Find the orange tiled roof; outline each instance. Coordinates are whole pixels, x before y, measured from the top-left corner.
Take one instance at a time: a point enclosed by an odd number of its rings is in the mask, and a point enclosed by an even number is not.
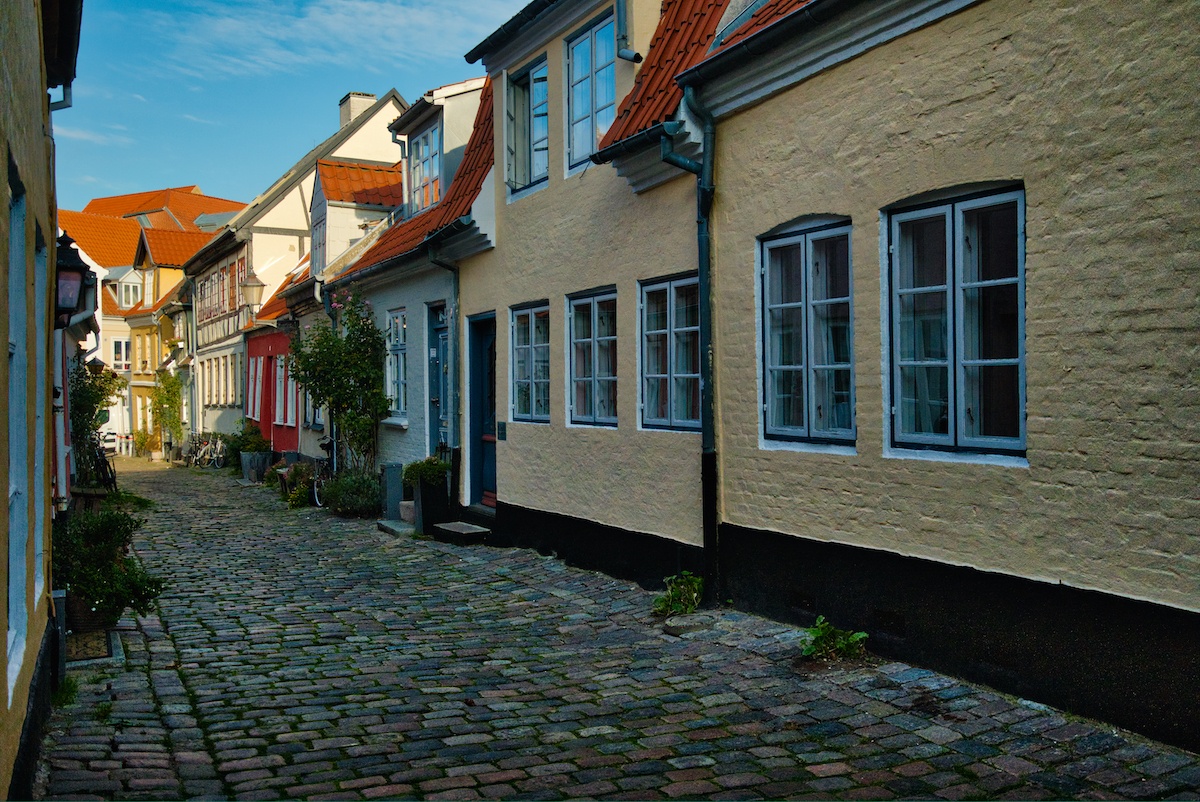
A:
[[[135,221],[126,219],[60,209],[58,213],[58,224],[94,262],[105,268],[132,266],[141,229]]]
[[[302,258],[297,267],[304,265],[303,269],[289,273],[267,301],[261,305],[260,309],[253,319],[242,327],[243,332],[257,327],[257,322],[277,320],[289,311],[283,295],[285,291],[306,279],[310,273],[310,253]]]
[[[706,55],[710,57],[717,54],[773,25],[793,13],[798,11],[811,4],[814,0],[769,0],[750,15],[749,19],[722,41],[721,45]]]
[[[235,211],[239,211],[245,207],[243,203],[201,194],[198,186],[171,188],[92,199],[84,208],[84,212],[112,217],[133,217],[140,214],[147,214],[152,227],[161,227],[178,230],[196,231],[195,219],[202,214]]]
[[[113,289],[109,284],[102,287],[101,296],[101,315],[108,316],[123,317],[128,311],[121,308],[117,297]]]
[[[631,92],[622,101],[615,120],[598,145],[599,150],[672,118],[683,97],[683,90],[674,80],[675,76],[703,59],[716,34],[716,29],[729,0],[665,0],[659,23]]]
[[[326,200],[331,201],[390,207],[398,207],[404,203],[403,170],[400,164],[388,166],[321,159],[317,163],[321,187]]]
[[[213,232],[163,230],[151,228],[143,231],[150,260],[154,265],[162,267],[180,267],[216,234]]]
[[[337,276],[335,280],[415,250],[431,235],[470,213],[471,207],[481,191],[483,182],[494,163],[493,143],[493,86],[489,77],[483,87],[473,129],[462,160],[446,195],[436,206],[386,231],[374,245],[352,266]]]

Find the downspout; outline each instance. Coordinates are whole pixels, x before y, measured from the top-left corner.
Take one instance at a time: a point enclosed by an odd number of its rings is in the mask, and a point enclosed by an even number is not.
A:
[[[336,422],[330,409],[329,431],[330,447],[330,470],[335,476],[338,470],[337,459],[337,437]],[[333,294],[321,292],[324,311],[329,318],[335,334],[337,333],[337,315],[332,306]]]
[[[718,530],[718,508],[719,482],[715,430],[715,382],[712,313],[711,209],[715,192],[714,177],[715,120],[700,104],[691,85],[684,88],[684,100],[690,113],[702,124],[702,154],[699,162],[674,152],[672,138],[665,134],[660,141],[661,160],[697,175],[697,238],[701,365],[701,419],[702,453],[701,457],[702,521],[706,603],[711,604],[721,596],[721,589]]]

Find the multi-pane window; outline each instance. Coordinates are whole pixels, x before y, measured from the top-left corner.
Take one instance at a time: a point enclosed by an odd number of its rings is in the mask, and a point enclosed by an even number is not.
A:
[[[596,149],[596,145],[615,119],[616,107],[615,62],[616,51],[613,21],[609,18],[598,23],[572,40],[569,45],[568,68],[569,162],[572,167],[584,163]]]
[[[570,302],[571,422],[615,425],[617,421],[617,341],[616,294],[610,294],[574,299]]]
[[[258,358],[254,357],[250,357],[248,361],[248,384],[249,390],[246,400],[245,405],[246,417],[253,419],[257,419],[257,413],[254,407],[254,389],[257,383]]]
[[[126,282],[121,282],[119,285],[121,291],[120,306],[123,308],[130,308],[137,304],[141,299],[142,288],[140,283]]]
[[[512,310],[512,328],[513,420],[548,421],[550,416],[549,369],[550,339],[549,305]]]
[[[285,395],[285,366],[283,357],[276,357],[274,361],[275,397],[274,423],[284,423],[285,413],[284,409]]]
[[[649,427],[700,428],[700,332],[698,278],[692,276],[644,285],[642,289],[642,423]]]
[[[507,155],[508,185],[511,190],[519,190],[546,179],[548,175],[548,117],[547,64],[544,60],[511,80],[508,102],[506,107],[507,125]]]
[[[387,339],[386,386],[391,411],[394,415],[402,417],[407,414],[407,319],[406,310],[402,308],[388,311]]]
[[[114,370],[122,371],[126,371],[130,370],[131,358],[131,343],[127,340],[113,340],[114,352],[114,361],[113,366]]]
[[[762,266],[763,285],[764,389],[765,432],[770,437],[842,441],[853,440],[855,433],[853,385],[850,235],[848,226],[795,234],[764,242]]]
[[[296,423],[297,406],[298,394],[296,381],[286,360],[284,360],[284,367],[286,374],[285,422],[286,425],[295,427]]]
[[[411,190],[411,205],[413,213],[426,209],[436,203],[440,198],[441,145],[440,126],[436,123],[409,139],[410,184]]]
[[[969,199],[891,215],[891,332],[893,437],[897,444],[1008,452],[1025,450],[1024,193],[1016,191]]]

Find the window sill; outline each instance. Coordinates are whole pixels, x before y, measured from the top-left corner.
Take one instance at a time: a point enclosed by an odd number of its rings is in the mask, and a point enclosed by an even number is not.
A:
[[[845,444],[821,443],[777,439],[761,438],[759,445],[760,450],[771,451],[787,451],[801,453],[823,454],[841,456],[856,456],[858,452],[855,443],[849,442]]]
[[[398,429],[406,432],[409,428],[409,423],[407,418],[392,416],[381,421],[381,424],[389,428]]]
[[[526,425],[547,426],[551,423],[550,419],[546,419],[542,420],[538,419],[524,419],[512,418],[508,423],[515,425]]]
[[[303,427],[312,431],[323,432],[324,430],[324,425],[319,423],[313,424],[306,423]]]
[[[548,177],[540,179],[534,183],[517,189],[508,189],[507,194],[506,203],[511,204],[521,199],[534,194],[548,186]]]
[[[1028,458],[1019,456],[965,452],[940,451],[927,449],[912,449],[895,446],[885,446],[882,456],[886,459],[905,459],[947,463],[988,465],[1002,467],[1029,469]]]

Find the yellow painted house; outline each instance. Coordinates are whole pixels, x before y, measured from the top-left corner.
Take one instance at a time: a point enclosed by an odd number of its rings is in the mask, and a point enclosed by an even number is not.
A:
[[[0,4],[0,69],[5,77],[5,92],[0,101],[0,144],[7,167],[0,233],[0,327],[8,333],[8,356],[0,368],[0,414],[0,486],[7,488],[7,513],[0,524],[0,585],[3,589],[0,617],[6,634],[0,690],[0,795],[10,799],[29,799],[42,732],[50,712],[50,691],[59,680],[50,573],[50,527],[53,510],[55,460],[66,456],[56,452],[52,390],[64,348],[61,330],[56,331],[56,207],[51,112],[69,107],[69,88],[74,78],[82,7],[78,0],[19,0]],[[78,307],[63,303],[63,321],[68,324]],[[47,90],[64,87],[48,97]]]
[[[142,229],[132,273],[142,285],[141,302],[124,314],[130,330],[131,355],[130,390],[134,432],[146,431],[149,435],[149,447],[156,451],[162,447],[162,434],[154,424],[151,399],[158,372],[176,345],[175,325],[170,317],[162,314],[162,310],[172,299],[184,280],[182,265],[215,235],[211,232],[176,231],[159,229]]]

